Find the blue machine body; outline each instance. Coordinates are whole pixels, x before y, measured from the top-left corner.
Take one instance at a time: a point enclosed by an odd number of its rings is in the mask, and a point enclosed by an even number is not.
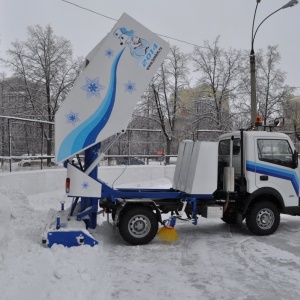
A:
[[[98,244],[98,241],[96,240],[92,237],[81,230],[78,230],[74,229],[70,231],[57,230],[53,230],[53,231],[49,230],[47,234],[47,246],[51,248],[54,244],[57,244],[62,245],[66,247],[70,247],[84,245],[88,245],[93,246]]]

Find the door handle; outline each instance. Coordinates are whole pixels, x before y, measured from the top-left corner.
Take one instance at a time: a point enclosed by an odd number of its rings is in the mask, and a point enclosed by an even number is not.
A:
[[[268,181],[268,176],[266,175],[262,175],[261,177],[260,175],[260,180],[263,181]]]

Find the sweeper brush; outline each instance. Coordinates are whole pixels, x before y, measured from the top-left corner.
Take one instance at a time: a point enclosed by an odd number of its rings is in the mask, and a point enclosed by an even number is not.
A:
[[[173,242],[177,241],[178,237],[178,234],[174,227],[176,222],[176,217],[172,217],[166,221],[164,227],[163,227],[158,231],[157,236],[162,240],[168,242]]]

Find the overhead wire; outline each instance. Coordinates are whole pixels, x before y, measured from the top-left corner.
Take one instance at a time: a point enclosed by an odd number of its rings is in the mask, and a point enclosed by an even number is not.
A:
[[[69,1],[65,0],[61,0],[61,1],[69,4],[79,8],[85,10],[103,17],[109,19],[109,20],[118,21],[118,19],[108,16],[104,14],[102,14],[93,10],[79,5]],[[200,45],[183,40],[165,35],[156,33],[158,34],[157,35],[183,43],[196,47],[203,48],[208,48],[206,47],[200,46]],[[291,88],[300,89],[300,87],[293,87]]]
[[[91,9],[81,6],[70,1],[65,0],[61,0],[61,1],[77,7],[79,8],[90,12],[101,16],[110,20],[117,21],[118,21],[118,19],[108,16],[104,14],[102,14]],[[182,43],[196,47],[202,48],[206,48],[208,47],[201,46],[197,44],[180,39],[166,35],[161,34],[157,33],[156,34],[162,37],[174,40]]]
[[[65,0],[61,0],[61,1],[77,7],[81,9],[86,10],[92,13],[99,15],[103,17],[114,21],[118,21],[118,19],[113,18],[95,11],[91,9],[84,7],[69,1]],[[156,34],[158,35],[162,37],[163,37],[175,40],[179,42],[180,42],[197,47],[204,48],[206,48],[205,47],[189,42],[176,38],[165,35],[160,34]]]
[[[72,2],[64,0],[60,0],[62,1],[74,6],[75,6],[81,9],[86,10],[93,13],[101,16],[111,20],[117,21],[117,19],[113,18],[97,12],[93,10],[87,8],[76,4]]]

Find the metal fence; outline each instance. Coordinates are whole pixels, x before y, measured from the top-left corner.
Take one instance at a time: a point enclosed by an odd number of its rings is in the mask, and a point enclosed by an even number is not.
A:
[[[33,169],[54,168],[63,167],[55,163],[54,148],[54,131],[53,134],[53,140],[50,141],[52,150],[50,155],[47,155],[47,143],[50,144],[46,134],[49,124],[54,125],[53,123],[46,121],[6,116],[0,116],[0,123],[1,127],[0,136],[0,172],[9,172]],[[155,129],[141,129],[129,128],[125,133],[121,135],[113,145],[105,154],[104,159],[100,165],[139,164],[165,164],[168,157],[170,157],[170,163],[176,163],[178,145],[179,141],[174,142],[173,152],[169,155],[166,155],[165,146],[165,139],[161,130]],[[212,141],[216,141],[221,133],[225,132],[218,130],[208,130],[202,129],[188,135],[190,139],[203,141],[207,140]],[[294,143],[297,150],[300,151],[300,134],[293,131],[285,131],[291,138]],[[111,143],[113,137],[102,142],[102,149],[105,149],[107,145]],[[83,153],[79,155],[83,157]]]
[[[32,169],[38,169],[59,167],[63,166],[55,164],[54,147],[54,137],[51,143],[52,147],[51,155],[47,155],[47,149],[46,145],[47,141],[46,134],[48,124],[54,125],[54,123],[45,121],[15,117],[7,116],[0,116],[1,131],[0,136],[1,145],[0,150],[0,172],[8,172]],[[129,164],[143,164],[156,163],[163,164],[166,160],[164,145],[164,139],[161,130],[151,129],[136,129],[130,128],[121,136],[107,152],[101,164],[106,165]],[[111,138],[102,142],[103,149],[110,141]],[[177,153],[168,156],[174,158]]]
[[[1,131],[0,136],[1,145],[0,150],[0,166],[2,171],[12,171],[17,166],[39,165],[42,169],[48,159],[53,159],[55,155],[46,155],[46,145],[47,139],[45,133],[49,124],[53,125],[52,122],[8,116],[0,116]],[[54,144],[54,141],[49,141],[53,144]]]

